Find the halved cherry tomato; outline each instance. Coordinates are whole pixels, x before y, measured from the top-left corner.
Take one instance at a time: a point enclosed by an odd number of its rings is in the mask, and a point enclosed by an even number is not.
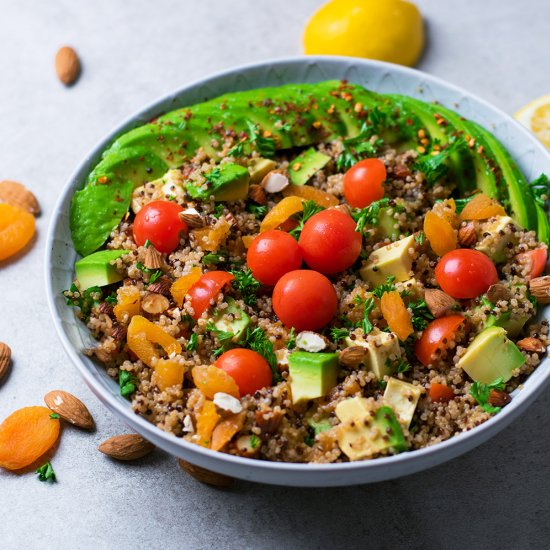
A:
[[[158,251],[162,253],[169,253],[176,249],[179,243],[180,233],[187,232],[188,228],[186,223],[179,218],[179,213],[183,210],[181,206],[171,201],[158,200],[149,203],[142,208],[136,216],[133,226],[133,233],[135,242],[142,247],[148,239]]]
[[[444,384],[436,383],[432,383],[429,390],[429,397],[432,401],[437,402],[447,402],[454,398],[454,393],[453,389],[448,386]]]
[[[474,298],[486,292],[491,285],[498,282],[498,276],[496,268],[492,261],[482,252],[471,249],[458,249],[447,253],[440,260],[435,269],[435,276],[439,285],[446,293],[455,298],[462,299]]]
[[[372,158],[363,160],[357,163],[348,170],[344,177],[344,193],[346,200],[350,206],[357,208],[363,208],[384,197],[384,191],[383,184],[387,176],[385,165],[378,159]]]
[[[266,285],[273,285],[287,272],[299,269],[302,264],[302,254],[299,246],[296,240],[286,232],[275,230],[271,230],[260,234],[252,241],[247,253],[247,263],[253,275],[257,280]]]
[[[194,312],[192,316],[196,321],[211,305],[211,301],[216,298],[219,292],[234,279],[234,275],[230,273],[222,271],[211,271],[202,275],[200,279],[189,289],[190,302]]]
[[[271,386],[272,380],[272,373],[268,363],[259,353],[248,349],[238,348],[227,351],[224,353],[215,361],[214,365],[229,374],[235,381],[239,389],[241,396],[251,394],[265,387]]]
[[[293,327],[298,331],[320,329],[329,323],[337,311],[337,297],[335,289],[329,280],[323,275],[315,271],[305,270],[296,270],[283,275],[275,286],[272,299],[274,312],[286,327]]]
[[[355,231],[356,223],[349,215],[337,210],[328,209],[314,215],[306,221],[300,236],[299,242],[304,260],[310,268],[325,274],[334,274],[345,270],[352,266],[359,256],[361,250],[362,238],[360,233]]]
[[[452,339],[457,330],[464,320],[463,315],[449,315],[451,316],[442,317],[430,322],[420,338],[416,343],[415,348],[415,352],[416,356],[423,365],[427,366],[431,364],[436,350],[445,348],[446,344]]]
[[[516,258],[519,263],[527,266],[528,272],[527,279],[532,279],[540,276],[543,272],[546,266],[547,258],[547,247],[543,246],[534,250],[518,254]]]

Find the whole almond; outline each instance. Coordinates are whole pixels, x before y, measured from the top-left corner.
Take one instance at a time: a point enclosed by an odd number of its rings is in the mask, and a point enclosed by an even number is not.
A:
[[[426,289],[424,298],[428,309],[432,315],[436,318],[443,316],[446,313],[453,310],[458,306],[458,302],[444,292],[438,289]]]
[[[147,290],[152,293],[156,293],[161,294],[165,296],[171,296],[170,289],[172,285],[171,279],[165,276],[161,276],[161,277],[157,279],[154,283],[149,284]]]
[[[10,366],[11,360],[11,349],[7,344],[0,342],[0,382],[8,371]]]
[[[502,300],[506,301],[510,300],[512,296],[511,292],[508,287],[502,284],[498,283],[490,286],[486,293],[489,300],[492,304],[496,304]]]
[[[499,390],[491,389],[489,394],[488,401],[490,405],[498,407],[503,407],[511,402],[512,399],[510,395],[504,391]]]
[[[0,182],[0,202],[4,202],[21,208],[28,211],[36,216],[40,214],[40,206],[34,194],[22,184],[14,181],[5,180]]]
[[[98,450],[106,455],[121,461],[129,461],[141,458],[149,454],[154,450],[155,446],[144,438],[137,434],[124,434],[110,438],[99,445]]]
[[[163,255],[151,244],[146,248],[144,260],[144,266],[149,269],[156,270],[162,268],[165,264]]]
[[[69,86],[76,82],[80,74],[81,66],[79,58],[75,50],[67,45],[58,50],[55,60],[55,66],[58,77],[61,82],[67,86]]]
[[[550,304],[550,276],[546,275],[531,279],[529,282],[529,289],[531,293],[536,299],[538,303],[545,304]]]
[[[142,300],[141,304],[141,308],[146,312],[150,314],[157,315],[162,313],[168,309],[170,304],[168,299],[164,295],[156,293],[148,293]]]
[[[65,391],[59,390],[53,390],[46,394],[44,398],[45,403],[53,412],[58,414],[62,419],[77,427],[87,430],[93,430],[95,426],[94,421],[86,406],[77,398],[73,395]]]
[[[366,361],[368,354],[368,349],[362,346],[352,346],[343,349],[340,353],[339,357],[339,361],[341,365],[351,368],[356,368]]]
[[[218,487],[229,487],[234,483],[234,479],[228,476],[214,472],[192,464],[179,458],[178,462],[180,467],[197,480],[202,483]]]
[[[263,205],[267,205],[268,202],[265,190],[261,185],[257,184],[251,184],[249,188],[249,198],[258,204]]]
[[[464,225],[458,230],[458,241],[461,247],[470,247],[477,242],[477,232],[475,228],[475,224],[473,222],[469,222]]]

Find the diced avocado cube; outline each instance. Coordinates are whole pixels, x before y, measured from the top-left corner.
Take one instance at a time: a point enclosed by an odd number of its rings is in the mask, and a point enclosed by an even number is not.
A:
[[[242,166],[232,163],[225,163],[214,168],[209,172],[205,173],[206,181],[203,185],[199,186],[188,184],[186,188],[189,195],[193,198],[201,200],[209,200],[212,195],[215,201],[219,202],[243,200],[247,198],[250,178],[249,170]]]
[[[517,233],[518,227],[510,216],[499,216],[495,219],[491,219],[481,227],[481,235],[489,234],[482,238],[475,248],[488,256],[496,263],[500,263],[506,260],[506,249],[509,243],[517,244],[518,240],[518,235]]]
[[[338,362],[338,354],[330,353],[294,352],[289,357],[289,367],[290,381],[293,403],[295,404],[318,398],[327,394],[337,384]]]
[[[385,390],[384,397],[385,403],[393,409],[398,420],[405,428],[409,427],[422,391],[418,386],[402,381],[396,378],[391,377],[388,382]]]
[[[398,338],[394,333],[382,331],[375,329],[365,337],[360,329],[353,331],[354,340],[349,335],[345,340],[346,346],[360,346],[368,349],[368,354],[365,363],[365,367],[374,373],[379,380],[393,373],[395,363],[401,356],[401,351]]]
[[[81,259],[76,262],[75,267],[76,278],[80,285],[80,290],[85,290],[90,287],[97,286],[101,287],[121,281],[125,276],[118,272],[111,262],[126,254],[132,252],[127,250],[103,250],[94,253]]]
[[[387,449],[392,449],[397,452],[407,450],[407,445],[401,427],[392,409],[386,405],[377,409],[364,398],[360,397],[354,397],[341,402],[336,406],[336,415],[342,423],[338,436],[338,442],[341,449],[352,461],[370,457]]]
[[[308,426],[313,429],[315,436],[316,436],[325,431],[329,431],[333,427],[328,418],[323,418],[318,421],[313,420],[312,418],[308,418],[307,421]]]
[[[277,165],[275,161],[259,157],[251,160],[248,168],[250,175],[250,183],[258,183],[271,171],[275,169]]]
[[[291,161],[288,170],[291,183],[298,185],[303,185],[320,170],[330,161],[330,157],[319,152],[312,148],[310,148]]]
[[[217,330],[234,334],[232,341],[237,342],[241,340],[250,324],[251,320],[247,313],[237,306],[235,302],[232,298],[228,297],[227,299],[228,307],[222,310],[218,310],[212,321]]]
[[[489,384],[501,377],[507,382],[512,376],[513,371],[521,367],[525,362],[525,358],[517,346],[507,338],[505,328],[493,326],[484,330],[470,343],[464,356],[459,360],[458,364],[474,381]]]
[[[408,250],[415,247],[415,242],[414,237],[412,235],[380,248],[371,253],[365,265],[360,270],[361,278],[372,285],[377,286],[386,282],[388,276],[394,276],[396,282],[401,282],[410,279],[410,274],[412,266],[412,256]]]
[[[377,234],[383,239],[392,239],[398,236],[400,232],[399,227],[395,218],[394,219],[395,208],[385,207],[381,208],[377,218]]]
[[[485,323],[484,327],[489,328],[493,326],[505,328],[508,337],[514,338],[518,336],[530,317],[529,315],[518,315],[510,311],[506,311],[497,316],[490,314]]]

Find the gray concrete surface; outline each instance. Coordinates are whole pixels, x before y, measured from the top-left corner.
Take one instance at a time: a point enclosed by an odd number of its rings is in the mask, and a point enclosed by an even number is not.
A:
[[[0,179],[17,179],[35,190],[45,212],[38,222],[38,239],[27,255],[0,268],[0,338],[14,349],[13,372],[0,388],[0,419],[18,407],[41,403],[43,395],[52,388],[63,388],[83,398],[97,420],[97,432],[90,435],[66,428],[53,462],[60,481],[54,485],[40,484],[34,475],[17,476],[0,471],[0,546],[3,550],[65,548],[69,549],[198,548],[548,548],[550,419],[547,392],[520,420],[492,441],[465,456],[427,472],[377,485],[327,490],[301,490],[240,483],[234,491],[224,492],[202,486],[181,473],[172,458],[160,452],[134,465],[115,464],[95,450],[100,441],[126,428],[103,408],[84,385],[62,349],[51,324],[44,293],[43,264],[45,233],[56,197],[74,166],[104,133],[141,106],[191,80],[236,64],[300,53],[300,33],[307,16],[321,3],[317,0],[149,1],[0,0]],[[459,84],[510,112],[529,100],[550,91],[549,25],[550,5],[546,0],[461,0],[417,0],[427,19],[430,43],[419,68]],[[52,64],[57,47],[66,43],[76,46],[84,63],[83,76],[73,89],[64,89],[55,79]]]

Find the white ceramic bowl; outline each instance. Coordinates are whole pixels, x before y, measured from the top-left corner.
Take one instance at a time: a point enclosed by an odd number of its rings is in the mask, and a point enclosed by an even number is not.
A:
[[[278,463],[236,457],[202,448],[162,431],[132,412],[129,402],[119,395],[118,385],[106,373],[104,369],[82,354],[82,349],[91,346],[93,342],[84,325],[76,319],[73,309],[66,306],[61,293],[70,286],[73,278],[73,267],[77,256],[74,250],[69,229],[69,205],[74,192],[79,188],[107,145],[118,135],[162,113],[209,99],[228,92],[296,82],[312,82],[330,79],[346,79],[378,92],[389,92],[405,94],[428,101],[436,100],[489,129],[503,142],[528,178],[532,179],[542,172],[550,173],[550,155],[532,135],[507,115],[466,91],[422,72],[386,63],[348,58],[326,57],[309,57],[271,61],[234,69],[195,82],[150,105],[123,123],[98,144],[83,161],[66,184],[54,211],[48,237],[45,271],[49,304],[56,329],[68,354],[91,389],[102,402],[131,428],[167,452],[206,468],[235,477],[265,483],[295,486],[332,486],[368,483],[410,474],[439,464],[466,452],[492,437],[522,413],[543,389],[550,379],[549,358],[527,380],[523,388],[501,412],[479,427],[432,447],[376,460],[324,465]]]

